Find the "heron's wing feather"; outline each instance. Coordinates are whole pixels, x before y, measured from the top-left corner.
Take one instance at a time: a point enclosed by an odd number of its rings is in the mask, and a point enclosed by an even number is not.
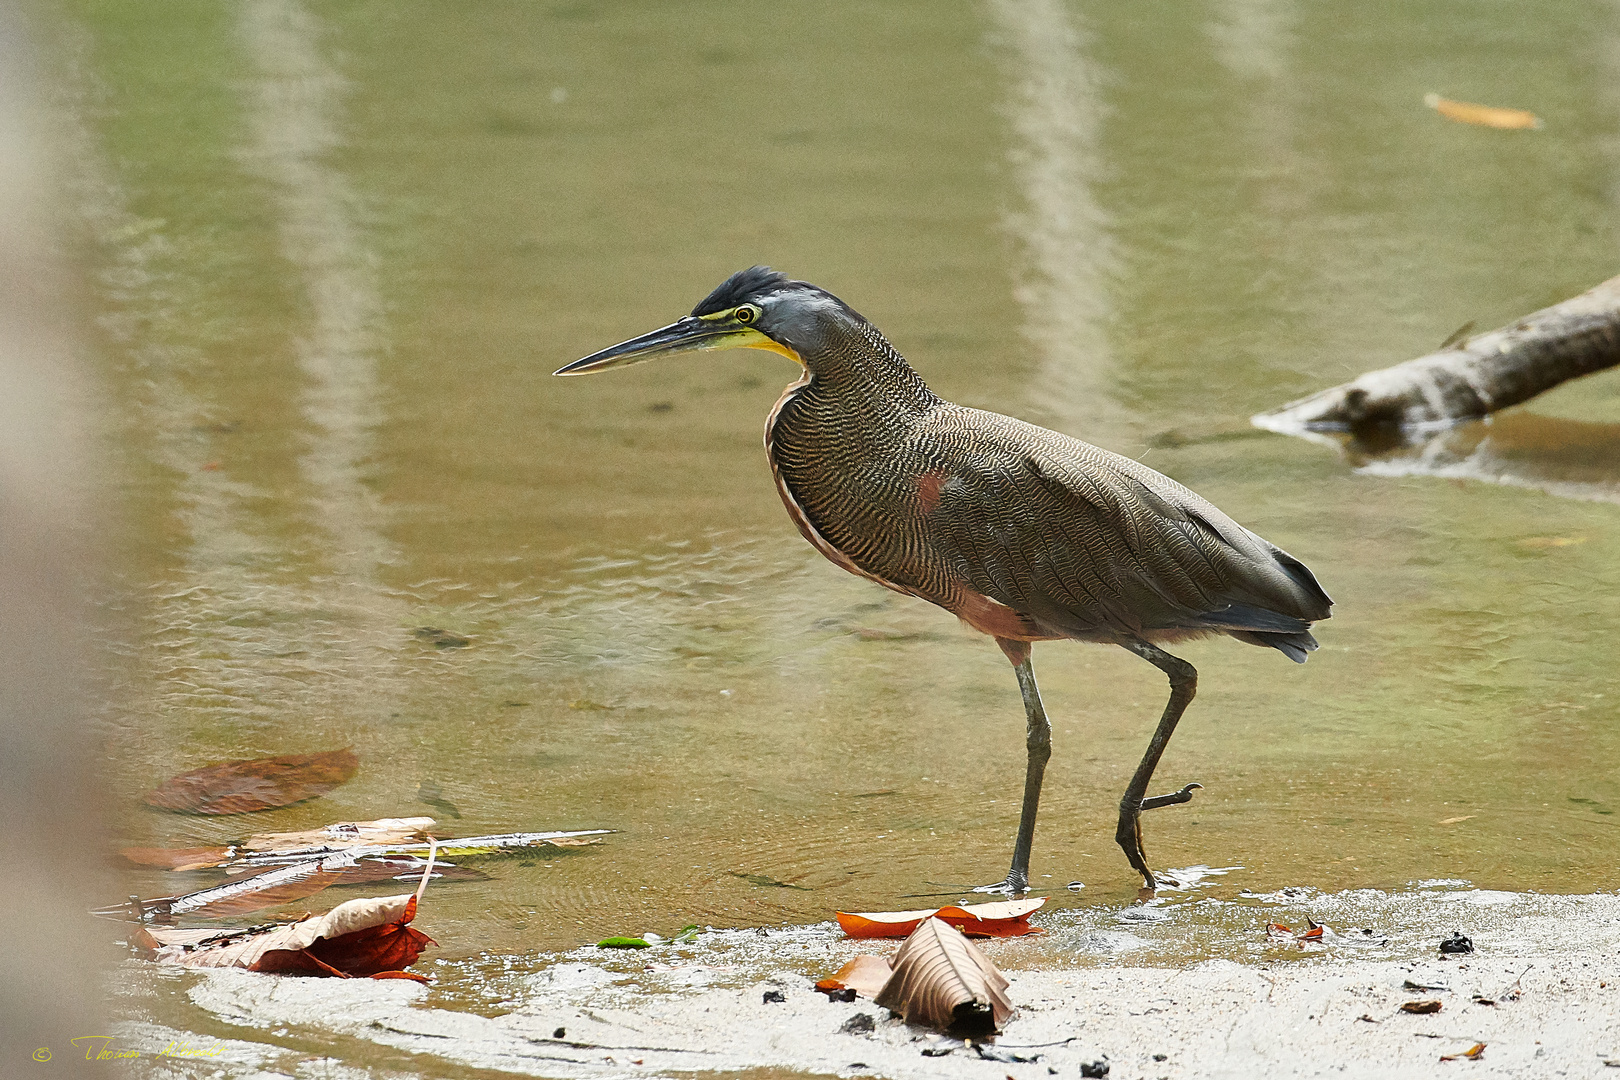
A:
[[[943,490],[934,525],[945,553],[974,588],[1071,636],[1175,629],[1302,635],[1311,619],[1326,617],[1328,600],[1304,567],[1240,526],[1197,495],[1143,465],[1065,436],[987,412],[971,417],[980,452],[957,461],[959,468]]]

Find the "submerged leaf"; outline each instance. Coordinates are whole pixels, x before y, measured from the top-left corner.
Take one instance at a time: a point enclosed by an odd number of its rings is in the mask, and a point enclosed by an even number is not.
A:
[[[1043,932],[1041,928],[1028,925],[1029,916],[1046,903],[1044,897],[1031,900],[1011,901],[896,912],[836,913],[837,920],[847,936],[854,938],[907,937],[926,919],[935,916],[969,936],[1019,936]]]
[[[131,847],[120,850],[124,858],[134,865],[178,871],[185,871],[222,866],[233,858],[236,851],[235,847],[220,847],[181,849],[137,848]]]
[[[894,958],[894,971],[874,1002],[902,1015],[907,1022],[962,1035],[981,1035],[999,1031],[1012,1014],[1012,1007],[1004,992],[1009,983],[984,954],[959,931],[938,918],[926,918],[903,944]]]
[[[317,797],[348,781],[358,769],[358,760],[350,748],[326,753],[253,759],[218,764],[175,776],[144,796],[144,801],[155,808],[177,812],[212,815],[245,813],[280,807]]]
[[[1501,129],[1527,129],[1540,128],[1543,122],[1533,113],[1525,110],[1495,107],[1446,99],[1430,92],[1425,98],[1425,104],[1447,118],[1459,122]]]

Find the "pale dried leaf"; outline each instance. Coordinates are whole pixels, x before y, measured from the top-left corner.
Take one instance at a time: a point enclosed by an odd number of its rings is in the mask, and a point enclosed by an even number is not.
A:
[[[425,830],[436,822],[432,817],[378,819],[373,821],[333,823],[322,828],[297,832],[256,834],[240,846],[247,851],[259,854],[274,854],[315,847],[344,848],[362,845],[379,845],[426,841]]]
[[[875,1003],[903,1016],[908,1023],[970,1035],[999,1031],[1012,1014],[1012,1006],[1005,994],[1008,982],[985,955],[955,928],[936,918],[926,918],[903,944],[892,961],[894,970]]]

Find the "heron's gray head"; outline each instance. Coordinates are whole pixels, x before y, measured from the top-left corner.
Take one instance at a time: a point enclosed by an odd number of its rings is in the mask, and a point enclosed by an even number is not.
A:
[[[755,348],[778,352],[803,365],[803,353],[810,351],[836,324],[865,323],[864,318],[832,294],[806,282],[794,280],[767,267],[757,266],[733,274],[693,309],[692,314],[659,329],[592,354],[555,372],[560,375],[582,374],[641,362],[676,352],[738,348]]]

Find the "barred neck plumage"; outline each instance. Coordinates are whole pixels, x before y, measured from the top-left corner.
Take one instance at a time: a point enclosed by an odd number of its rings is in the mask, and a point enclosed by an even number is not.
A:
[[[821,319],[808,340],[791,342],[805,364],[815,397],[837,400],[849,406],[851,417],[906,419],[927,413],[942,402],[877,329],[862,319]]]

